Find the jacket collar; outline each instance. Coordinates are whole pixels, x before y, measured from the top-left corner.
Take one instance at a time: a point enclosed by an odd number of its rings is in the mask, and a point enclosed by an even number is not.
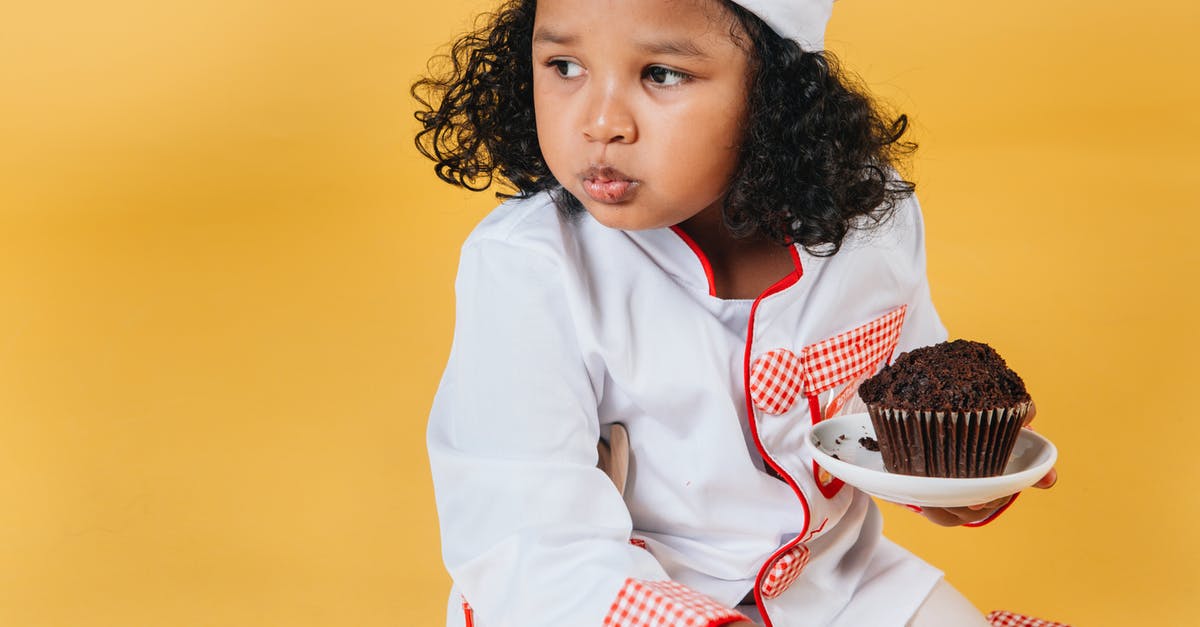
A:
[[[628,239],[647,254],[659,267],[689,288],[715,297],[715,286],[710,262],[697,244],[680,228],[673,226],[664,228],[634,231],[619,231]],[[792,273],[767,290],[766,293],[773,293],[797,282],[804,273],[800,253],[797,244],[790,244],[794,269]],[[603,229],[609,228],[597,223],[590,215],[586,217],[595,227]]]

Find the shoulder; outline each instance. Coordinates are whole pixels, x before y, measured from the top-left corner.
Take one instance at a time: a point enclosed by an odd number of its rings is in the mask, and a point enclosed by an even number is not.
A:
[[[489,212],[472,230],[464,242],[463,248],[496,244],[507,245],[545,254],[551,254],[562,248],[563,239],[571,237],[575,220],[561,213],[548,193],[543,192],[530,197],[509,199]]]
[[[547,191],[525,198],[509,199],[488,213],[473,229],[462,244],[461,255],[464,260],[469,256],[482,254],[491,257],[494,263],[502,263],[537,266],[544,271],[550,266],[561,269],[571,266],[580,241],[590,230],[586,215],[569,216],[561,212]]]
[[[892,210],[882,219],[863,217],[851,228],[843,242],[841,250],[833,257],[848,260],[852,258],[879,258],[889,262],[902,264],[915,263],[921,267],[913,269],[924,271],[925,225],[921,207],[915,193],[897,201]]]
[[[522,277],[544,276],[548,272],[560,271],[569,265],[573,242],[579,235],[578,219],[563,215],[547,192],[528,197],[510,199],[490,211],[472,230],[463,243],[460,252],[460,274],[478,271],[490,274],[501,273],[509,276],[510,282]]]
[[[926,269],[924,223],[920,206],[915,194],[898,201],[886,218],[880,222],[867,217],[849,231],[838,253],[828,258],[805,258],[805,265],[825,269],[829,276],[852,276],[861,278],[881,288],[895,289],[904,293],[925,280]]]

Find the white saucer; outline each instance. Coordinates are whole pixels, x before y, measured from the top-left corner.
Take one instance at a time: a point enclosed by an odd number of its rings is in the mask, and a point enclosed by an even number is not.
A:
[[[871,495],[890,502],[933,507],[957,507],[983,503],[1018,492],[1033,485],[1053,467],[1058,451],[1050,441],[1028,429],[1021,430],[1004,474],[992,477],[976,478],[942,478],[913,476],[888,473],[884,468],[880,452],[867,450],[858,442],[862,437],[876,437],[868,413],[860,413],[837,417],[818,423],[804,442],[818,464],[835,477]]]

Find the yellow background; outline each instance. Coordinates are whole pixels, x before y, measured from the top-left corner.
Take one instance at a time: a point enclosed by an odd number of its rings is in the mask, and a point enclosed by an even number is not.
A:
[[[395,2],[52,2],[7,6],[0,30],[0,626],[329,626],[438,625],[446,592],[423,438],[426,414],[449,347],[457,246],[495,200],[442,185],[413,149],[409,83],[485,1]],[[989,340],[1023,374],[1040,406],[1036,426],[1060,446],[1061,484],[1050,492],[1029,492],[998,524],[979,530],[937,528],[898,508],[884,508],[891,535],[940,567],[981,609],[1008,608],[1085,626],[1194,624],[1198,584],[1196,406],[1198,182],[1197,4],[1184,2],[878,2],[842,0],[830,28],[829,45],[883,98],[912,116],[919,150],[913,172],[926,213],[933,294],[953,335]]]

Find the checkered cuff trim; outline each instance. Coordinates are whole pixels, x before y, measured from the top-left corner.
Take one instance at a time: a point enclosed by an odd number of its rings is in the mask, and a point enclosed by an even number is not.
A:
[[[755,359],[750,368],[748,386],[753,403],[764,413],[775,415],[787,413],[800,395],[814,396],[846,383],[858,381],[872,374],[879,365],[886,362],[897,346],[907,306],[900,306],[868,323],[803,348],[798,355],[784,348],[770,350]]]
[[[994,627],[1071,627],[1064,623],[1048,621],[1010,612],[997,610],[992,612],[987,615],[988,622]]]
[[[806,545],[799,544],[778,558],[772,565],[762,583],[760,589],[764,598],[771,599],[777,598],[797,579],[809,561],[810,551]]]
[[[905,316],[907,305],[902,305],[869,323],[805,347],[800,358],[803,363],[803,386],[806,394],[818,394],[858,377],[887,360],[897,345]]]
[[[714,600],[683,585],[672,581],[643,581],[629,578],[618,594],[603,624],[606,627],[714,627],[737,621],[750,620],[741,613],[725,607]]]

